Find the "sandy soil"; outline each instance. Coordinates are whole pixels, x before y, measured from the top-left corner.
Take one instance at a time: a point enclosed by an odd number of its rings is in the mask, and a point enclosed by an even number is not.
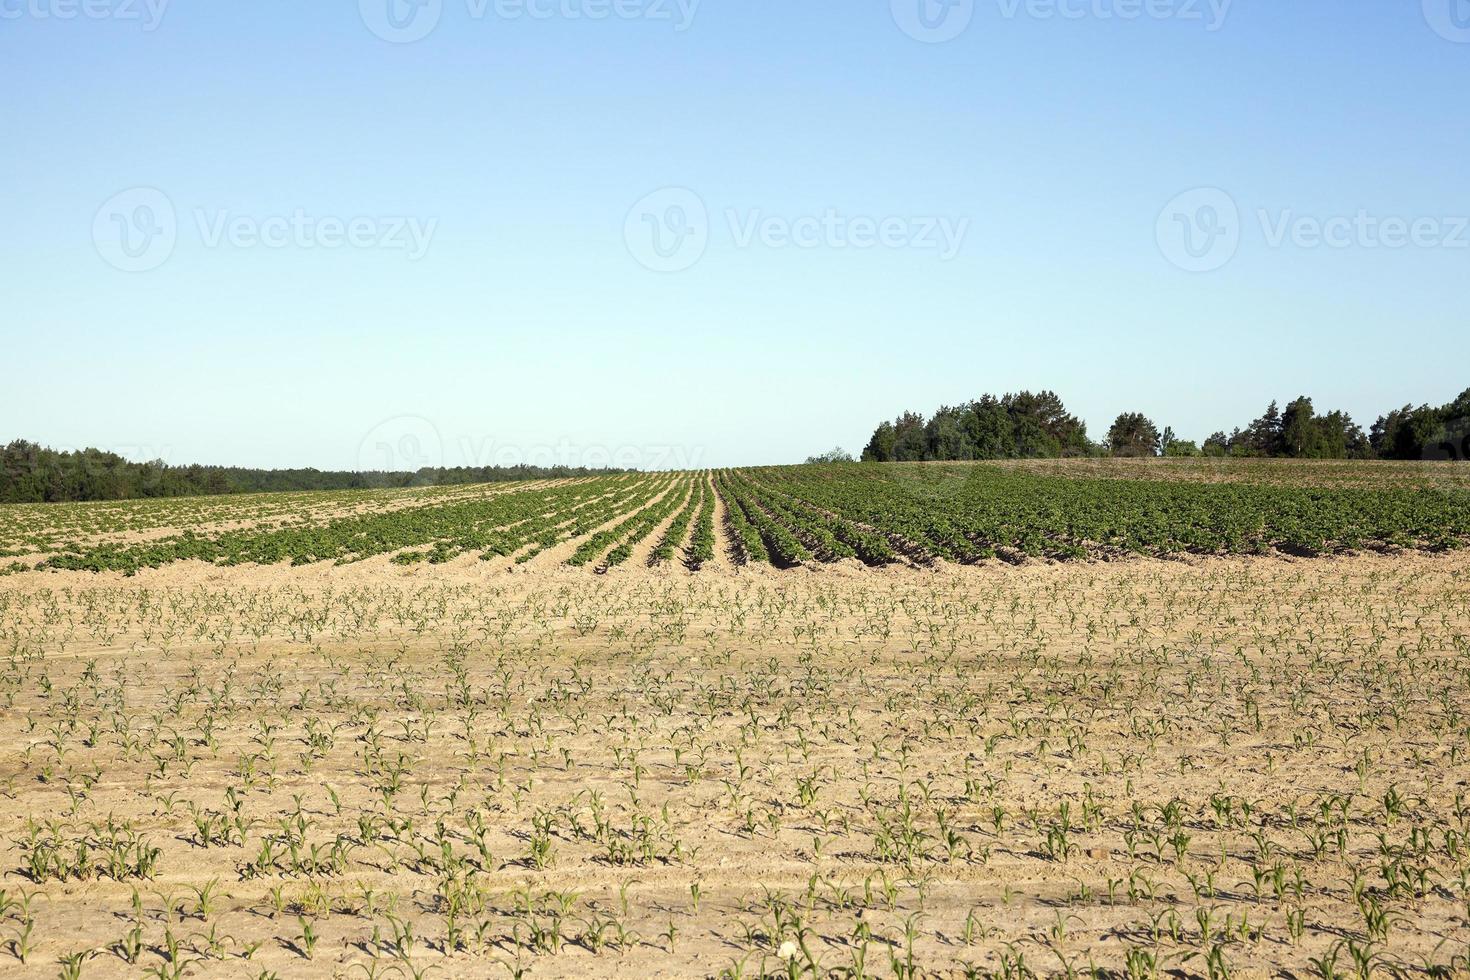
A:
[[[1470,760],[1470,555],[1297,561],[1262,559],[870,570],[854,563],[795,570],[620,566],[603,576],[535,561],[509,576],[495,563],[218,568],[185,562],[133,576],[29,573],[0,580],[0,864],[0,975],[56,976],[67,956],[83,957],[81,976],[661,976],[1054,974],[1068,969],[1234,975],[1439,969],[1464,974],[1470,945]]]

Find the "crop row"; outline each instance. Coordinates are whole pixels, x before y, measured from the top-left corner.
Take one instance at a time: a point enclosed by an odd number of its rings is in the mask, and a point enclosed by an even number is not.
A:
[[[438,491],[300,494],[297,513],[260,503],[210,511],[203,503],[168,502],[190,517],[175,526],[85,540],[51,540],[31,512],[39,505],[0,509],[0,526],[31,528],[11,541],[10,556],[30,560],[0,564],[0,574],[38,568],[131,572],[189,558],[219,565],[333,562],[341,564],[384,555],[401,564],[442,563],[466,554],[526,562],[563,543],[576,543],[570,565],[627,562],[637,545],[668,521],[648,560],[651,566],[667,564],[683,548],[685,565],[694,570],[714,559],[723,535],[734,560],[785,566],[856,558],[870,566],[898,562],[1103,558],[1129,555],[1328,554],[1371,549],[1445,550],[1470,543],[1470,491],[1451,487],[1296,486],[1253,482],[1225,483],[1055,476],[989,465],[888,464],[781,467],[689,474],[625,475]],[[221,520],[221,514],[243,515],[252,506],[258,522]],[[158,519],[151,501],[141,512],[140,525]]]
[[[576,550],[567,563],[574,566],[585,565],[606,554],[605,564],[611,566],[623,563],[631,554],[631,550],[658,526],[684,499],[675,482],[664,481],[659,484],[663,496],[612,527],[594,534]],[[682,483],[687,487],[687,480]]]
[[[610,487],[583,485],[577,492],[543,499],[543,506],[528,515],[504,524],[483,524],[473,532],[433,541],[429,551],[401,551],[392,558],[396,563],[411,564],[426,560],[432,563],[441,563],[467,552],[478,551],[482,560],[514,555],[532,545],[530,551],[518,556],[516,561],[523,561],[543,548],[553,545],[568,528],[585,519],[601,520],[599,516],[636,498],[640,488],[636,483]]]
[[[696,570],[706,563],[715,559],[716,537],[714,525],[715,495],[707,479],[701,477],[698,482],[699,505],[687,553],[690,567]]]
[[[528,485],[517,491],[379,513],[356,514],[315,525],[239,529],[207,536],[190,530],[162,539],[133,543],[107,543],[54,554],[43,563],[46,568],[130,572],[185,559],[195,559],[222,565],[291,563],[300,565],[320,561],[348,562],[430,545],[426,558],[440,561],[471,550],[495,555],[530,539],[532,533],[559,522],[559,515],[579,512],[608,497],[622,501],[633,498],[649,480],[637,477],[620,476],[573,482],[558,486]]]
[[[732,478],[750,498],[755,499],[761,507],[822,560],[827,562],[856,557],[871,565],[889,564],[899,559],[889,540],[881,534],[825,511],[809,502],[766,485],[753,482],[745,475],[737,472]]]
[[[557,544],[583,536],[629,510],[641,507],[659,491],[663,484],[653,480],[636,480],[621,486],[611,492],[604,493],[573,509],[548,515],[531,528],[519,529],[514,535],[505,535],[482,553],[481,559],[488,560],[499,555],[516,555],[517,564],[527,562]],[[522,552],[528,544],[532,547]]]
[[[791,566],[812,560],[813,554],[787,527],[774,518],[771,512],[762,506],[758,494],[752,491],[750,484],[735,473],[725,471],[719,478],[720,493],[726,503],[731,525],[737,536],[747,561],[770,561],[778,565]]]
[[[673,559],[675,553],[688,537],[691,524],[695,522],[704,505],[707,483],[700,474],[691,480],[688,492],[680,509],[651,554],[648,562],[650,566],[657,566]]]
[[[938,470],[921,467],[831,466],[751,470],[749,480],[772,495],[780,493],[948,560],[971,561],[995,556],[1065,559],[1129,555],[1280,553],[1314,555],[1365,549],[1404,548],[1442,550],[1470,542],[1470,491],[1413,488],[1385,489],[1304,487],[1042,477],[982,466]]]

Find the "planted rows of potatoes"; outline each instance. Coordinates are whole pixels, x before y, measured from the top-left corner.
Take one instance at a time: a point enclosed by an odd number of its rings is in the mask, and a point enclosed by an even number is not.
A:
[[[352,563],[384,555],[400,565],[441,564],[465,557],[521,565],[552,551],[560,563],[604,569],[631,562],[697,570],[717,558],[783,567],[854,559],[868,565],[1006,562],[1232,554],[1314,556],[1367,552],[1449,552],[1470,542],[1470,490],[1454,481],[1414,483],[1400,472],[1355,484],[1316,485],[1322,475],[1305,463],[1266,468],[1270,481],[1245,465],[1226,482],[1206,482],[1166,467],[1125,469],[1058,465],[1026,468],[980,464],[902,464],[781,467],[690,473],[624,475],[478,487],[199,499],[128,504],[0,506],[0,574],[38,570],[135,572],[189,559],[218,565]]]
[[[1389,561],[1064,565],[839,580],[821,577],[594,577],[456,585],[451,577],[334,587],[281,584],[244,567],[206,585],[102,583],[90,576],[21,577],[0,592],[0,863],[0,972],[46,976],[562,976],[861,977],[1099,975],[1452,976],[1470,967],[1470,563],[1456,555]],[[661,484],[608,483],[605,497],[645,497],[659,509],[601,542],[615,550],[650,523],[664,529],[655,547],[712,534],[712,482],[673,476]],[[750,484],[725,475],[718,489],[743,512]],[[571,493],[561,513],[598,512],[600,496]]]

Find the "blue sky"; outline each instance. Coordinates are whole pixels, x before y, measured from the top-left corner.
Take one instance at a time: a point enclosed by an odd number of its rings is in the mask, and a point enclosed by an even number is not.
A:
[[[1470,383],[1465,283],[1469,280],[1470,0],[1233,0],[779,0],[383,0],[206,4],[191,0],[0,0],[0,214],[0,339],[8,356],[0,393],[0,435],[170,460],[330,468],[546,460],[712,466],[795,461],[836,444],[858,451],[879,419],[993,392],[1053,387],[1099,438],[1119,411],[1140,410],[1194,439],[1250,420],[1272,399],[1306,394],[1369,425],[1380,411],[1410,401],[1446,402]]]

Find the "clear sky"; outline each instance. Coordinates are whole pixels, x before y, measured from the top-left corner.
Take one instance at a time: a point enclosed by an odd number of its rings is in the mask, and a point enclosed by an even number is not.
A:
[[[0,0],[0,342],[0,436],[187,462],[327,468],[559,458],[666,466],[793,462],[837,444],[859,451],[879,419],[1005,390],[1055,388],[1098,438],[1120,410],[1140,410],[1192,439],[1250,421],[1271,400],[1306,394],[1369,425],[1380,411],[1409,401],[1443,403],[1470,384],[1470,111],[1470,0],[311,0]]]

